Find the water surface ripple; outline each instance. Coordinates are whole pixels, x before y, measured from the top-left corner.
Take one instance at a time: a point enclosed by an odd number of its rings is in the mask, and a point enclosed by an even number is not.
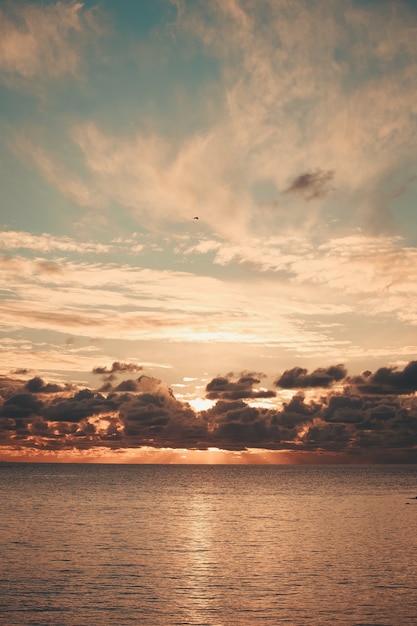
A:
[[[289,624],[299,626],[400,626],[417,624],[417,588],[416,565],[417,543],[417,466],[307,466],[173,466],[41,465],[23,464],[3,467],[0,472],[0,624],[8,626],[122,626],[132,624],[155,626],[193,625],[206,626],[232,626]]]

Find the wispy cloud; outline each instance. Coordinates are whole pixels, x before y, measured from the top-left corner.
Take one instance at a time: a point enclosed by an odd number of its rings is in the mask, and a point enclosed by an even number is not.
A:
[[[84,207],[97,207],[103,205],[103,200],[92,185],[85,182],[77,175],[66,168],[64,164],[58,159],[47,153],[46,149],[42,148],[39,144],[32,141],[26,136],[19,134],[15,137],[13,144],[13,149],[25,163],[36,168],[48,183],[57,188],[63,196],[71,200],[75,206]]]
[[[103,26],[95,9],[86,9],[82,2],[73,1],[69,2],[60,1],[55,3],[44,4],[24,3],[9,3],[0,10],[0,76],[8,82],[15,76],[28,80],[38,80],[53,79],[63,75],[76,75],[82,62],[81,50],[90,37],[96,37],[102,32]]]
[[[398,166],[404,158],[414,158],[415,107],[409,103],[416,101],[415,60],[417,48],[411,29],[416,25],[416,15],[402,4],[393,13],[389,2],[379,6],[378,12],[346,2],[342,6],[327,2],[307,3],[293,0],[284,4],[266,1],[260,6],[243,1],[210,4],[194,3],[188,14],[183,14],[180,26],[201,40],[224,63],[229,122],[234,131],[234,139],[240,143],[239,150],[252,159],[251,172],[272,178],[279,189],[286,189],[285,180],[296,180],[300,172],[310,172],[313,166],[324,172],[334,171],[341,189],[354,189],[364,185],[372,185],[392,167]],[[233,150],[234,145],[229,142],[226,149]],[[401,52],[401,66],[396,60]],[[395,146],[395,153],[385,148]]]
[[[113,248],[111,244],[104,244],[98,241],[83,242],[69,237],[62,236],[60,237],[45,233],[38,235],[27,232],[19,231],[4,230],[0,232],[0,247],[4,250],[20,250],[24,249],[36,252],[46,253],[55,252],[77,252],[81,254],[97,254],[110,252]]]
[[[202,277],[191,271],[193,265],[188,263],[189,271],[159,270],[116,262],[117,256],[110,256],[110,262],[89,262],[54,256],[54,251],[72,255],[77,245],[72,239],[11,233],[1,233],[0,239],[10,251],[23,247],[45,255],[32,258],[17,255],[0,257],[0,263],[4,296],[1,306],[3,328],[50,329],[62,333],[90,336],[97,333],[109,337],[133,340],[167,338],[178,341],[204,341],[272,344],[301,349],[309,344],[313,350],[346,344],[341,328],[351,328],[351,345],[356,332],[351,325],[360,316],[363,323],[388,314],[399,321],[415,323],[416,292],[412,278],[416,254],[415,248],[403,248],[397,238],[371,238],[360,235],[329,241],[316,247],[296,240],[284,242],[280,239],[244,241],[241,246],[229,246],[213,240],[208,245],[177,247],[178,263],[192,255],[211,254],[214,247],[224,256],[214,261],[229,264],[226,276]],[[126,243],[113,241],[108,247],[91,241],[78,244],[78,252],[94,254],[122,254]],[[266,276],[244,285],[238,275],[232,279],[237,263],[256,263]],[[307,320],[319,318],[323,321],[320,328]],[[340,329],[333,323],[339,318]]]
[[[406,163],[415,163],[415,115],[417,111],[417,78],[415,62],[417,48],[410,29],[417,25],[416,15],[401,4],[393,14],[385,2],[378,12],[362,9],[347,1],[343,6],[319,1],[312,6],[300,0],[278,3],[265,0],[259,6],[243,0],[234,2],[185,4],[170,32],[180,47],[190,45],[190,38],[202,45],[206,54],[221,62],[222,74],[211,94],[218,115],[205,114],[203,131],[187,129],[183,134],[164,133],[157,106],[150,125],[139,125],[133,135],[118,135],[91,118],[64,129],[73,142],[72,149],[82,151],[85,168],[83,177],[61,164],[58,153],[41,143],[21,139],[21,154],[26,154],[48,182],[79,206],[103,209],[117,203],[145,227],[159,227],[189,220],[197,213],[203,225],[232,239],[255,232],[262,233],[278,226],[285,235],[297,228],[310,232],[324,213],[344,223],[347,211],[368,226],[370,221],[362,218],[365,203],[357,198],[365,194],[368,201],[379,185],[386,182],[388,172],[394,173]],[[277,192],[269,204],[260,204],[253,189],[266,180]],[[85,10],[74,4],[65,6],[79,30]],[[329,207],[325,203],[336,180],[338,202]],[[306,213],[303,202],[316,198]],[[391,195],[399,187],[393,177]],[[389,28],[389,41],[381,34]],[[181,96],[187,110],[187,93]]]

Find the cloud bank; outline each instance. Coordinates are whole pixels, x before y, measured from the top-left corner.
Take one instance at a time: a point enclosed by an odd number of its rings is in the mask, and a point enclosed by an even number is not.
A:
[[[147,375],[108,384],[106,392],[47,383],[38,376],[25,382],[12,376],[0,378],[1,405],[0,410],[1,447],[5,450],[11,446],[20,451],[27,449],[65,451],[101,448],[111,451],[142,447],[205,450],[214,447],[229,451],[256,449],[260,450],[315,453],[318,463],[322,455],[331,454],[347,462],[417,462],[417,361],[412,361],[401,370],[394,367],[385,367],[350,377],[342,365],[319,368],[310,373],[300,368],[293,368],[277,377],[275,385],[293,389],[294,393],[288,401],[278,401],[273,391],[255,391],[262,376],[245,372],[236,378],[231,375],[214,377],[206,386],[206,397],[216,401],[211,408],[197,412],[187,403],[176,399],[172,391],[160,380]],[[140,370],[141,365],[116,363],[109,369],[98,367],[96,373],[112,371],[121,376]],[[262,398],[268,399],[269,405],[250,404]],[[306,394],[313,389],[316,395],[308,399]]]

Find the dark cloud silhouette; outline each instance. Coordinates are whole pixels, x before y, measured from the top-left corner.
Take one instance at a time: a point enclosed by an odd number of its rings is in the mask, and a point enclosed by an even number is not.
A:
[[[112,388],[112,382],[116,380],[121,375],[135,373],[139,372],[143,370],[143,366],[130,362],[130,363],[114,361],[109,369],[107,366],[93,368],[92,373],[98,375],[102,375],[104,383],[100,390],[104,392],[109,392]],[[121,391],[126,390],[135,391],[135,384],[133,381],[127,382],[127,381],[120,384],[119,386]]]
[[[130,379],[122,381],[120,384],[118,384],[115,389],[117,391],[126,391],[135,392],[139,390],[140,388],[138,381]],[[109,387],[106,388],[109,389]]]
[[[334,171],[331,170],[325,171],[318,168],[317,169],[305,172],[296,177],[284,191],[287,194],[298,194],[304,196],[307,200],[311,200],[323,197],[329,193],[332,189],[330,184],[334,177]]]
[[[339,452],[346,450],[351,440],[351,432],[345,424],[328,424],[330,423],[322,425],[313,425],[306,433],[303,437],[303,448],[309,450],[316,449]]]
[[[204,419],[198,420],[194,412],[189,405],[179,402],[174,396],[171,390],[156,379],[146,377],[144,388],[154,387],[153,391],[144,391],[139,394],[113,394],[108,398],[118,405],[120,419],[124,426],[125,437],[130,441],[130,445],[153,445],[157,447],[181,447],[188,446],[207,448],[207,427]]]
[[[43,403],[33,395],[28,393],[21,393],[12,396],[6,400],[0,409],[0,416],[8,418],[18,418],[27,417],[33,414],[41,415],[43,408]]]
[[[283,409],[281,415],[280,423],[283,424],[292,426],[300,424],[313,419],[314,417],[318,415],[321,408],[321,405],[315,402],[305,403],[305,399],[304,395],[298,393],[291,398],[290,402],[283,404]]]
[[[226,449],[237,450],[243,449],[248,446],[249,440],[254,447],[271,447],[267,444],[273,439],[275,448],[280,441],[279,428],[277,427],[271,429],[271,420],[267,412],[257,408],[251,407],[241,400],[231,401],[220,400],[214,407],[206,412],[207,419],[210,426],[210,431],[213,445]],[[275,436],[271,435],[274,430]]]
[[[307,370],[303,368],[297,367],[285,371],[280,377],[275,380],[274,384],[278,387],[288,389],[322,387],[326,388],[330,386],[334,383],[342,380],[347,376],[347,371],[343,365],[338,365],[325,368],[318,368],[309,374]]]
[[[257,375],[250,373],[242,373],[239,378],[233,381],[233,374],[226,375],[225,377],[220,376],[213,379],[206,385],[206,397],[209,399],[224,399],[231,400],[240,399],[270,398],[276,395],[275,391],[253,389],[253,387],[261,382],[260,379],[262,375]]]
[[[210,409],[205,413],[208,421],[209,431],[212,435],[214,445],[227,449],[243,449],[247,447],[256,447],[272,449],[294,448],[293,442],[297,437],[298,427],[313,420],[320,407],[314,403],[304,404],[304,397],[299,396],[283,406],[282,410],[259,407],[252,407],[242,400],[229,401],[220,400]]]
[[[310,373],[300,367],[288,370],[277,380],[278,386],[296,390],[288,401],[259,406],[258,386],[262,375],[247,372],[235,377],[231,374],[214,378],[207,386],[207,395],[211,394],[216,403],[206,411],[196,412],[188,404],[177,399],[170,388],[160,379],[143,375],[135,380],[123,380],[115,389],[110,385],[107,393],[89,389],[79,389],[48,383],[38,376],[26,381],[11,377],[0,377],[0,445],[50,450],[83,449],[100,446],[114,449],[143,446],[202,449],[217,447],[227,450],[242,450],[249,448],[341,455],[343,459],[363,459],[417,462],[417,429],[416,362],[412,361],[401,370],[388,367],[350,377],[342,365],[316,369]],[[307,392],[298,389],[321,389],[319,398],[308,400]],[[334,382],[342,383],[343,388],[336,390]]]
[[[350,384],[355,386],[360,393],[371,394],[408,394],[417,391],[417,361],[410,361],[401,372],[395,367],[383,367],[379,369],[374,373],[367,371],[358,376],[347,379]]]
[[[58,393],[70,388],[70,386],[64,387],[56,384],[50,383],[45,384],[41,377],[36,376],[28,381],[25,386],[26,390],[32,393]]]
[[[135,363],[127,363],[114,361],[109,369],[107,366],[101,367],[97,367],[93,368],[92,373],[95,374],[104,374],[127,373],[131,373],[138,372],[143,370],[143,366],[139,365]]]
[[[112,402],[99,393],[85,389],[77,392],[73,397],[58,398],[53,399],[49,405],[44,409],[44,418],[50,421],[56,421],[77,422],[88,417],[99,415],[116,408]]]
[[[364,418],[363,402],[362,398],[348,395],[335,395],[328,398],[327,406],[323,412],[323,419],[330,422],[349,423],[358,423],[363,422]]]

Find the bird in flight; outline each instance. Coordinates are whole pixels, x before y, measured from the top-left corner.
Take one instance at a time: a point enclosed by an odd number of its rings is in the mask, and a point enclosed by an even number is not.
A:
[[[198,216],[193,217],[194,220],[198,220],[199,219]]]

